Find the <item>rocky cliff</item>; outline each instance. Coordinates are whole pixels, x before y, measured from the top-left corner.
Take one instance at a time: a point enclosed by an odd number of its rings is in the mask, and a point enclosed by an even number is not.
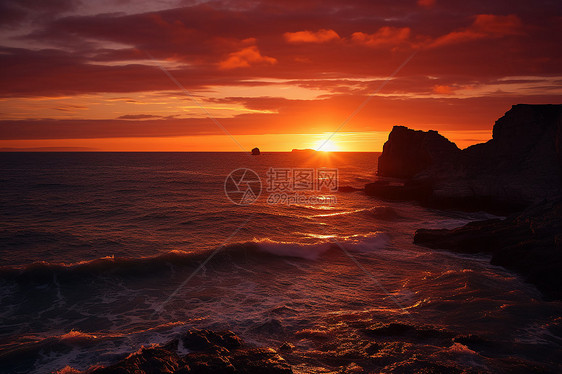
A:
[[[416,131],[400,126],[394,127],[379,159],[378,173],[380,177],[403,178],[403,184],[389,184],[382,179],[366,186],[366,193],[386,198],[415,199],[432,205],[456,208],[490,209],[499,208],[518,210],[543,199],[558,196],[562,190],[562,105],[529,105],[519,104],[512,107],[504,116],[497,120],[493,128],[493,137],[488,142],[460,150],[452,143],[435,131]]]

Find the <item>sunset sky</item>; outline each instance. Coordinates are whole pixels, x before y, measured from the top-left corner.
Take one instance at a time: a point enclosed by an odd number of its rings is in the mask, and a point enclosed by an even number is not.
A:
[[[553,1],[367,0],[204,1],[158,0],[152,1],[0,0],[0,148],[150,151],[241,151],[257,146],[266,152],[315,147],[343,124],[328,146],[329,150],[356,151],[380,151],[393,125],[438,130],[462,147],[489,139],[493,123],[516,103],[562,103],[562,1]],[[237,142],[225,134],[225,128]]]

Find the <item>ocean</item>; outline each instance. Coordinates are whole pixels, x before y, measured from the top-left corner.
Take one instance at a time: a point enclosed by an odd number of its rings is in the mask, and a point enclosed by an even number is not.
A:
[[[380,370],[419,357],[470,372],[500,372],[533,368],[540,372],[559,372],[562,353],[562,302],[544,301],[539,292],[513,273],[489,264],[486,255],[462,255],[419,247],[412,243],[416,228],[453,228],[474,220],[495,218],[487,213],[432,210],[413,203],[380,201],[357,190],[375,178],[378,153],[264,153],[258,157],[240,153],[1,153],[0,158],[0,373],[49,373],[69,367],[79,370],[113,363],[144,346],[167,342],[190,328],[230,329],[251,345],[277,347],[288,341],[296,346],[288,361],[298,373],[334,373],[362,357],[349,352],[365,343],[358,332],[375,323],[405,324],[433,334],[431,339],[397,333],[377,338],[397,345],[392,362],[363,356]],[[470,337],[454,340],[448,335]]]

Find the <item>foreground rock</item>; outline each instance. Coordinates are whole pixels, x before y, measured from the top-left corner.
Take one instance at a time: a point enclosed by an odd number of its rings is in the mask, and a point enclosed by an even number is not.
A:
[[[92,369],[87,373],[96,374],[144,374],[155,373],[188,374],[236,373],[245,374],[289,374],[293,372],[289,364],[274,350],[270,348],[252,348],[244,347],[243,342],[231,331],[217,332],[206,330],[190,330],[182,337],[162,346],[156,346],[144,348],[130,355],[120,362],[107,367]],[[185,354],[186,349],[189,353]]]
[[[445,249],[463,253],[476,253],[483,252],[492,254],[491,264],[499,265],[523,275],[527,281],[535,285],[549,299],[562,299],[562,200],[558,199],[551,201],[545,201],[528,208],[521,213],[512,215],[504,220],[491,220],[472,222],[462,227],[450,230],[443,229],[437,230],[421,229],[417,230],[414,239],[414,243],[436,249]]]
[[[365,187],[367,194],[387,199],[416,200],[431,206],[464,209],[516,211],[543,199],[557,197],[562,191],[562,105],[521,105],[516,105],[494,124],[492,140],[462,150],[435,131],[416,131],[400,126],[394,127],[379,159],[378,174],[382,179]],[[398,183],[389,182],[387,178],[401,178]]]

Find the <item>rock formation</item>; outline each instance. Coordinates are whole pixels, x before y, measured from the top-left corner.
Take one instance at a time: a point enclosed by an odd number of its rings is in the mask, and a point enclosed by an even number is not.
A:
[[[230,331],[217,332],[206,330],[190,330],[179,339],[174,340],[163,346],[153,346],[141,349],[117,363],[107,367],[93,369],[89,374],[126,374],[130,373],[141,374],[163,373],[188,374],[229,373],[260,374],[268,373],[275,374],[289,374],[294,373],[288,363],[271,348],[245,348],[240,338]],[[190,351],[186,355],[185,350]]]
[[[427,132],[412,130],[402,126],[394,126],[388,140],[384,145],[383,152],[379,158],[378,163],[378,174],[382,176],[401,178],[411,178],[429,168],[451,158],[458,158],[460,151],[456,145],[448,140],[437,132],[431,130]]]
[[[261,155],[261,153],[259,149],[259,148],[256,147],[252,149],[251,152],[252,155]]]
[[[472,222],[462,227],[450,230],[444,229],[435,230],[423,229],[417,230],[414,237],[414,243],[436,249],[445,249],[462,253],[488,253],[492,254],[491,264],[499,265],[523,275],[527,281],[534,284],[549,299],[562,299],[562,200],[558,199],[552,201],[545,201],[530,207],[520,213],[510,216],[504,220],[500,219]]]
[[[466,209],[470,208],[491,210],[498,209],[516,211],[543,199],[558,196],[562,190],[562,105],[515,105],[494,124],[492,139],[485,143],[475,145],[460,151],[455,145],[434,131],[414,131],[401,126],[394,127],[379,159],[378,174],[382,179],[365,187],[366,193],[384,198],[413,199],[435,206]],[[387,177],[404,179],[399,183],[388,183]]]

